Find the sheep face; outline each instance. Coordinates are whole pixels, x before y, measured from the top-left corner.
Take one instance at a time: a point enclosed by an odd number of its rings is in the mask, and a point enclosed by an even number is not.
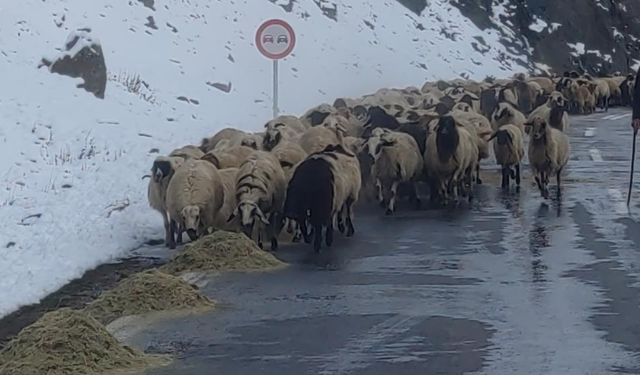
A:
[[[436,135],[436,140],[437,152],[440,160],[444,162],[453,156],[459,144],[459,135],[455,121],[451,116],[445,116],[440,119],[437,126]]]
[[[200,215],[201,214],[199,206],[191,205],[183,208],[181,212],[181,218],[185,229],[190,237],[193,238],[197,236],[198,230],[200,227],[201,220]]]
[[[256,218],[265,225],[269,225],[269,221],[266,217],[262,211],[255,202],[245,201],[241,201],[236,208],[230,219],[230,221],[236,217],[240,217],[240,224],[244,233],[248,236],[251,237],[256,220]]]
[[[460,102],[456,104],[454,108],[457,110],[464,112],[471,112],[471,107],[468,103],[464,102]]]
[[[170,175],[173,169],[170,162],[167,160],[157,160],[153,162],[152,171],[152,176],[155,183],[160,183],[162,179]]]
[[[548,102],[549,106],[553,108],[556,107],[561,108],[565,108],[567,101],[562,94],[558,92],[555,92],[550,95]]]
[[[251,148],[255,150],[259,149],[258,137],[253,135],[250,135],[241,140],[241,144],[242,146],[246,146]]]
[[[526,125],[531,128],[531,136],[534,141],[540,141],[545,139],[547,131],[547,124],[545,120],[541,118],[536,117],[532,122]]]
[[[282,135],[280,131],[281,128],[285,127],[285,124],[277,123],[272,128],[267,129],[263,142],[263,146],[265,150],[271,150],[277,146],[282,138]]]

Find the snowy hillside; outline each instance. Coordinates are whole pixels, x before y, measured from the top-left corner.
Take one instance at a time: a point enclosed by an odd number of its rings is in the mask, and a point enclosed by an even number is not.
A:
[[[498,31],[482,32],[445,0],[434,0],[420,16],[394,1],[254,0],[182,0],[117,2],[102,0],[25,0],[0,6],[0,71],[4,72],[0,92],[0,213],[2,220],[0,228],[0,317],[22,305],[34,302],[94,266],[124,254],[149,239],[162,237],[161,218],[146,205],[146,181],[141,180],[158,152],[163,153],[186,143],[194,143],[224,126],[258,130],[270,117],[271,63],[259,55],[252,43],[255,30],[264,19],[275,17],[287,19],[298,32],[298,44],[293,55],[281,64],[281,110],[297,114],[316,104],[333,101],[336,96],[358,96],[384,86],[421,85],[425,79],[458,77],[461,73],[477,79],[489,74],[501,76],[523,69],[513,62],[516,57],[498,43]],[[81,28],[91,28],[90,36],[101,43],[109,76],[104,100],[76,87],[80,81],[37,68],[42,58],[59,54],[71,32]]]

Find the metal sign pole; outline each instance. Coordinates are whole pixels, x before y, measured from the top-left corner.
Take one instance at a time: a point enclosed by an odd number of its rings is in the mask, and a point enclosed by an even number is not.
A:
[[[278,107],[278,60],[273,60],[273,116],[275,119],[278,115],[279,110]]]

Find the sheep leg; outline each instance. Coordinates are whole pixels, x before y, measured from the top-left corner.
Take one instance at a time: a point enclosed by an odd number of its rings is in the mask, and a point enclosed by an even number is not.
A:
[[[305,243],[309,244],[312,242],[311,235],[312,233],[309,232],[309,229],[307,225],[307,219],[305,218],[299,222],[300,226],[300,229]]]
[[[344,216],[346,209],[346,208],[344,205],[339,212],[337,216],[337,226],[339,231],[343,234],[345,233],[346,228],[344,222]]]
[[[476,166],[476,181],[479,185],[483,183],[480,177],[480,160],[478,160],[478,164]]]
[[[333,223],[329,223],[331,224],[327,225],[325,236],[325,240],[327,247],[331,247],[333,243],[333,239],[334,231]]]
[[[176,241],[174,235],[177,231],[177,226],[175,221],[174,220],[170,220],[169,239],[168,246],[171,250],[176,248]]]
[[[411,184],[410,191],[410,201],[415,204],[415,208],[419,210],[421,207],[421,201],[418,195],[417,186],[417,182],[413,181],[409,184]]]
[[[183,224],[177,224],[176,239],[176,241],[178,245],[182,244],[183,240],[183,237],[184,229],[182,225]]]
[[[378,178],[376,181],[377,195],[377,199],[379,203],[383,208],[384,206],[384,200],[383,189],[381,181]]]
[[[556,175],[557,181],[557,196],[558,200],[560,198],[562,193],[561,192],[561,171],[563,170],[559,170]]]
[[[320,253],[320,251],[322,244],[322,225],[315,225],[313,226],[314,236],[314,249],[316,253]]]
[[[398,182],[394,181],[392,184],[390,191],[391,194],[390,197],[386,212],[386,215],[390,215],[395,211],[395,207],[397,194]]]
[[[507,189],[508,187],[508,172],[507,167],[505,167],[503,166],[501,170],[502,177],[501,184],[501,188],[503,189]]]
[[[515,178],[517,186],[519,187],[521,183],[520,169],[520,165],[518,164],[516,164],[515,169],[516,173]]]
[[[272,212],[269,219],[270,223],[268,228],[269,232],[270,239],[271,245],[271,251],[275,253],[278,249],[278,236],[282,228],[278,213],[276,212]]]
[[[173,241],[173,234],[168,216],[165,212],[163,215],[164,228],[165,232],[165,245],[170,248],[170,245]]]
[[[355,229],[352,221],[353,219],[353,206],[354,200],[350,198],[348,198],[346,203],[347,211],[347,216],[346,220],[347,230],[346,236],[349,237],[353,236],[355,232]]]

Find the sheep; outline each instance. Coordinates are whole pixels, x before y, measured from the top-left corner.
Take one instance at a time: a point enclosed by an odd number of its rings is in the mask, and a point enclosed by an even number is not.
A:
[[[498,98],[498,93],[499,89],[494,86],[482,90],[480,94],[480,113],[484,115],[485,117],[490,118],[494,112],[499,103]]]
[[[525,113],[530,113],[534,108],[534,104],[537,98],[542,92],[540,85],[533,81],[527,82],[523,80],[517,79],[513,81],[513,86],[517,95],[517,103],[520,110]]]
[[[417,143],[413,137],[405,133],[376,129],[376,133],[368,140],[368,150],[374,161],[372,172],[376,182],[379,203],[386,206],[386,214],[390,215],[395,211],[397,191],[400,184],[410,184],[411,199],[418,207],[420,203],[415,185],[417,180],[423,172],[423,158]]]
[[[338,114],[331,114],[325,118],[321,126],[327,127],[335,129],[339,128],[343,129],[346,136],[359,137],[363,133],[363,128],[362,124],[358,121],[351,121],[346,117],[342,115]]]
[[[546,95],[550,94],[555,90],[554,83],[550,78],[544,77],[531,77],[526,81],[530,82],[534,82],[538,84]]]
[[[576,94],[576,99],[578,107],[578,112],[582,114],[592,114],[595,110],[595,97],[592,93],[587,85],[583,85],[578,87]]]
[[[255,133],[251,134],[248,134],[242,137],[239,145],[246,146],[253,149],[254,150],[261,150],[263,146],[264,140],[264,133]]]
[[[166,246],[171,246],[172,233],[169,218],[167,213],[166,196],[168,185],[175,172],[184,162],[184,158],[180,157],[173,157],[159,156],[154,161],[151,170],[151,177],[149,182],[147,195],[150,206],[162,215],[165,233],[165,242]]]
[[[471,202],[472,196],[471,183],[472,175],[478,161],[478,149],[475,135],[462,126],[458,125],[452,116],[443,116],[438,121],[434,135],[428,137],[424,159],[425,173],[431,177],[431,189],[432,199],[437,195],[441,196],[446,204],[450,192],[454,193],[456,200],[460,189],[466,194]]]
[[[465,126],[470,133],[475,136],[475,140],[478,148],[478,162],[476,165],[476,182],[482,185],[482,181],[480,177],[480,160],[488,158],[490,156],[489,151],[489,144],[488,140],[493,131],[489,120],[485,117],[471,110],[467,111],[461,110],[455,110],[451,112],[451,114],[459,125]]]
[[[217,133],[212,137],[202,139],[200,149],[205,153],[216,148],[219,142],[223,140],[227,140],[231,144],[240,144],[241,140],[247,133],[243,131],[237,129],[229,128],[224,128]]]
[[[190,159],[188,158],[198,159],[205,155],[204,153],[198,146],[188,145],[181,148],[172,151],[169,155],[171,157],[180,157],[184,159]]]
[[[308,154],[312,154],[321,151],[329,145],[333,145],[340,144],[342,131],[340,128],[334,128],[322,126],[318,126],[308,129],[299,139],[299,143],[303,150]]]
[[[263,148],[266,152],[272,150],[282,140],[291,140],[296,139],[310,127],[302,123],[300,119],[294,116],[284,115],[276,118],[268,122],[265,126],[266,131],[263,140]]]
[[[616,76],[612,77],[602,78],[609,86],[610,97],[610,101],[615,105],[620,105],[622,98],[622,92],[620,88],[620,84],[624,81],[625,77]]]
[[[502,166],[502,189],[509,189],[510,179],[515,179],[518,188],[521,182],[520,168],[520,164],[524,156],[524,133],[518,125],[510,124],[506,124],[499,127],[489,140],[495,139],[493,144],[496,161],[498,165]]]
[[[212,228],[215,230],[238,231],[238,227],[228,220],[228,219],[232,214],[237,205],[236,196],[236,189],[237,191],[236,181],[239,170],[239,168],[226,168],[224,169],[219,169],[220,181],[222,183],[224,190],[224,202],[217,216],[216,227]]]
[[[210,151],[202,156],[201,159],[210,162],[218,169],[235,168],[239,167],[255,150],[247,146],[238,145],[236,146],[228,147],[221,149],[215,149]]]
[[[288,183],[293,173],[294,167],[307,157],[307,152],[297,143],[289,141],[283,141],[278,144],[271,152],[278,160],[285,174]]]
[[[281,217],[286,187],[286,182],[284,172],[276,156],[268,152],[262,151],[255,151],[240,167],[236,180],[236,196],[237,205],[228,220],[230,222],[239,217],[243,233],[252,238],[256,238],[258,245],[263,248],[262,238],[264,233],[270,241],[272,251],[277,251],[278,247],[277,237],[281,229]],[[253,236],[256,231],[258,236]]]
[[[547,103],[535,109],[528,117],[527,122],[531,122],[536,117],[544,119],[549,125],[563,132],[567,132],[570,126],[569,117],[566,111],[567,101],[561,93],[554,91],[549,97]],[[530,127],[525,126],[526,133],[529,134],[531,129]]]
[[[169,243],[169,247],[173,249],[176,245],[173,234],[177,235],[177,242],[181,244],[182,234],[185,230],[192,241],[205,234],[209,227],[216,227],[218,223],[223,222],[223,218],[218,217],[225,200],[224,189],[218,170],[210,163],[204,160],[190,159],[177,168],[168,185],[166,196],[167,210],[169,214],[171,234]]]
[[[303,123],[311,127],[319,125],[324,121],[327,116],[331,114],[336,112],[336,109],[332,106],[328,104],[322,104],[307,111],[300,119]]]
[[[597,105],[606,112],[608,112],[611,95],[610,87],[607,81],[602,79],[597,79],[593,81],[597,85],[594,94],[596,99]]]
[[[561,173],[568,162],[569,158],[570,148],[569,139],[567,135],[549,125],[546,120],[538,117],[528,124],[532,129],[531,139],[529,143],[528,154],[529,162],[535,177],[535,180],[543,198],[548,199],[549,197],[548,185],[549,181],[549,176],[555,174],[557,182],[557,197],[561,197]]]
[[[515,106],[510,103],[506,102],[502,102],[497,105],[495,110],[491,116],[491,125],[493,130],[496,131],[503,125],[512,124],[518,127],[524,134],[524,124],[527,120],[524,114],[518,110]]]
[[[346,150],[342,145],[330,145],[320,152],[310,155],[297,167],[287,189],[286,199],[284,211],[286,217],[295,220],[301,227],[306,242],[312,242],[307,227],[307,223],[311,224],[314,236],[314,251],[319,252],[322,245],[322,229],[326,227],[325,241],[327,246],[331,246],[333,242],[333,230],[335,221],[339,229],[349,237],[356,233],[353,224],[353,206],[357,202],[360,192],[361,184],[360,168],[357,157]],[[343,219],[346,215],[346,228]]]

